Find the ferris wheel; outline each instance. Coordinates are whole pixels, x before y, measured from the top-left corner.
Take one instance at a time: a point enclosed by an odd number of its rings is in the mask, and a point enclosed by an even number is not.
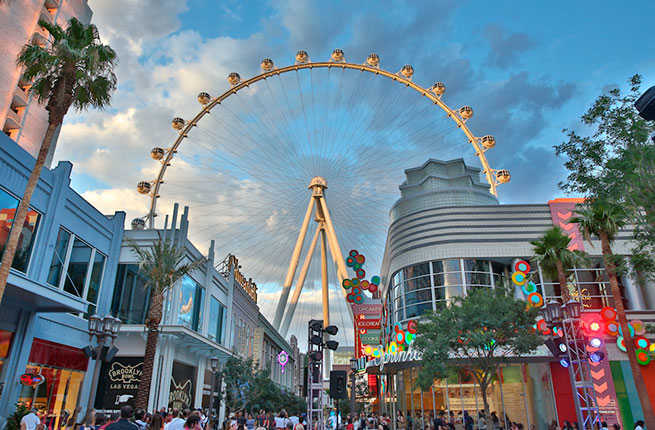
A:
[[[469,127],[474,110],[463,102],[455,109],[445,103],[446,83],[437,82],[427,88],[413,82],[414,68],[404,64],[396,74],[382,68],[378,54],[370,54],[362,64],[347,62],[342,50],[334,49],[328,61],[312,62],[306,51],[297,51],[294,64],[278,68],[269,57],[260,61],[261,73],[245,80],[237,73],[229,73],[225,89],[216,97],[203,90],[196,97],[202,108],[190,119],[173,118],[171,145],[153,148],[149,155],[158,162],[155,178],[137,183],[138,192],[149,197],[149,208],[144,220],[154,229],[158,204],[184,200],[191,206],[192,236],[195,242],[215,239],[218,248],[238,256],[245,270],[265,292],[261,310],[272,317],[275,310],[275,325],[293,326],[327,311],[329,298],[341,317],[347,316],[345,301],[338,300],[341,280],[347,276],[342,255],[354,247],[366,253],[370,270],[379,270],[388,222],[388,210],[398,197],[404,169],[422,164],[429,158],[464,158],[466,162],[479,164],[491,194],[496,195],[498,186],[511,180],[508,170],[491,168],[485,154],[497,144],[493,135],[475,135]],[[328,260],[326,250],[320,264],[310,257],[318,239],[304,241],[304,235],[313,235],[329,245],[332,259]],[[303,264],[291,304],[287,304],[300,256],[310,254]],[[326,288],[325,270],[336,274]],[[327,206],[313,203],[318,191]],[[308,292],[297,303],[303,281]],[[320,288],[323,294],[311,294]],[[315,223],[308,221],[313,213]]]

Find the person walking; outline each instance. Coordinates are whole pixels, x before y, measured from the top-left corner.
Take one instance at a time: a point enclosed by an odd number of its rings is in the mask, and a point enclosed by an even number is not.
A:
[[[20,430],[36,430],[41,424],[41,419],[38,417],[36,408],[32,408],[28,413],[21,418],[20,425]]]
[[[120,410],[120,418],[115,422],[106,427],[107,430],[138,430],[138,426],[129,420],[133,417],[133,408],[129,405],[123,405]]]
[[[472,417],[468,414],[468,411],[464,411],[463,415],[463,419],[464,429],[467,430],[473,430],[474,425],[474,421]]]

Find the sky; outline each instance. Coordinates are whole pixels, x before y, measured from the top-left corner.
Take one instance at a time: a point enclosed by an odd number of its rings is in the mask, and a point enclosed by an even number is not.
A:
[[[645,87],[655,84],[655,33],[650,22],[655,14],[655,1],[566,1],[539,2],[442,0],[423,1],[165,0],[88,0],[102,39],[118,52],[118,87],[109,109],[68,114],[61,132],[55,158],[74,162],[72,186],[105,214],[124,209],[128,220],[146,214],[148,201],[134,190],[137,181],[153,179],[159,167],[149,156],[151,147],[169,147],[176,136],[169,123],[175,115],[188,119],[198,112],[197,93],[207,90],[214,96],[229,88],[225,76],[236,70],[244,78],[258,74],[260,59],[270,56],[278,66],[292,64],[295,52],[303,48],[313,60],[327,60],[333,49],[342,48],[349,62],[362,63],[371,51],[380,55],[382,67],[394,72],[407,63],[415,68],[414,81],[426,87],[439,80],[447,84],[446,102],[453,107],[472,105],[475,113],[469,124],[478,135],[493,134],[498,144],[486,154],[493,167],[511,169],[512,181],[498,189],[501,203],[541,203],[563,194],[556,185],[566,174],[551,148],[564,140],[562,128],[582,129],[578,118],[601,92],[624,84],[632,74],[642,73]],[[429,157],[471,159],[471,148],[455,142],[453,130],[433,127],[430,132],[417,132],[433,113],[425,113],[425,100],[358,77],[339,81],[333,72],[312,71],[293,81],[279,82],[267,101],[264,91],[253,87],[234,105],[225,104],[242,124],[232,127],[228,116],[214,115],[181,152],[168,174],[159,204],[160,214],[168,213],[174,200],[191,207],[191,238],[203,250],[211,239],[217,240],[217,256],[237,251],[246,273],[260,283],[260,308],[270,318],[279,293],[281,279],[306,204],[308,175],[302,168],[312,159],[318,173],[329,175],[330,195],[342,248],[361,247],[370,257],[370,272],[377,270],[384,244],[388,209],[397,197],[403,169],[416,166]],[[301,333],[301,319],[320,311],[320,302],[306,293],[291,330]],[[359,175],[338,173],[332,160],[350,152],[355,153],[339,163],[355,162]],[[345,95],[333,104],[315,102],[316,109],[304,111],[314,90],[331,100],[336,91]],[[344,320],[345,307],[335,285],[330,293],[336,319]],[[341,146],[330,147],[326,136],[337,122],[343,129]],[[241,158],[225,151],[251,142],[256,148]],[[281,89],[299,90],[300,98],[284,106]],[[315,136],[321,152],[304,151]],[[279,138],[264,138],[273,123]],[[387,174],[382,173],[365,162],[386,166]],[[345,143],[350,130],[358,142]],[[378,144],[385,156],[369,151]],[[294,141],[287,149],[277,142]],[[275,191],[264,193],[264,182]],[[304,140],[304,131],[316,133]],[[310,282],[309,292],[319,287]]]

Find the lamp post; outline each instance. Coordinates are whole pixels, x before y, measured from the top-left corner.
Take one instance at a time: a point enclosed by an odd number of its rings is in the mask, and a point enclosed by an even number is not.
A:
[[[220,406],[215,406],[214,397],[214,393],[216,385],[216,377],[220,370],[219,364],[219,359],[216,357],[211,357],[209,361],[210,372],[212,373],[210,393],[209,409],[209,413],[210,427],[213,429],[216,423],[215,419],[218,412]],[[221,388],[222,382],[219,385],[219,391],[218,404],[220,405],[221,396],[220,395]],[[214,413],[214,409],[216,409],[216,414]]]
[[[566,364],[573,393],[573,398],[578,422],[582,429],[593,429],[595,424],[600,422],[600,415],[590,374],[589,355],[586,349],[586,343],[581,333],[580,320],[582,304],[578,301],[571,300],[565,304],[560,306],[558,302],[552,301],[547,303],[544,312],[544,319],[549,327],[553,328],[561,324],[566,351],[561,351],[567,355],[560,363]]]
[[[94,370],[91,389],[90,389],[87,407],[87,416],[93,408],[94,398],[97,390],[100,368],[102,361],[108,362],[112,360],[118,351],[118,349],[115,345],[115,340],[119,332],[121,320],[108,314],[103,318],[95,314],[89,317],[88,322],[89,340],[91,344],[83,349],[87,356],[95,360]],[[94,337],[96,340],[96,346],[93,346]]]
[[[351,414],[354,416],[356,412],[356,404],[355,381],[355,372],[358,370],[357,367],[358,360],[355,358],[350,358],[351,372],[351,390],[350,394],[351,398]]]

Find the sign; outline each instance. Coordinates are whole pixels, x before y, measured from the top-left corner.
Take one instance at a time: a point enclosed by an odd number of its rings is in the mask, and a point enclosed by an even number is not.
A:
[[[138,386],[142,375],[143,357],[117,357],[109,363],[103,362],[100,372],[95,402],[95,408],[103,410],[116,410],[125,405],[128,404],[134,407],[134,403],[138,390]]]
[[[182,409],[191,408],[193,405],[195,390],[195,380],[196,368],[176,361],[174,361],[173,364],[172,375],[170,384],[169,399],[169,408]]]
[[[34,373],[25,373],[20,376],[21,385],[27,385],[25,386],[35,387],[39,385],[45,381],[45,377],[43,375]]]
[[[584,238],[577,224],[567,222],[573,216],[577,205],[585,203],[583,198],[560,198],[547,202],[551,213],[551,217],[553,225],[558,226],[567,234],[571,241],[568,247],[571,250],[577,250],[584,251]]]
[[[356,320],[356,324],[358,329],[380,329],[381,327],[381,323],[379,319],[375,320],[371,319],[365,319],[361,320]]]
[[[368,303],[366,304],[352,304],[352,309],[356,319],[358,319],[359,315],[363,315],[365,318],[372,319],[380,319],[382,315],[382,303]]]
[[[363,345],[376,345],[380,344],[381,330],[379,329],[370,329],[365,333],[360,335],[360,340]]]
[[[386,353],[380,357],[371,359],[366,363],[366,367],[372,367],[377,366],[381,372],[384,366],[385,365],[391,363],[403,363],[413,361],[419,361],[422,359],[422,355],[418,350],[411,349],[407,351],[400,351],[394,354]]]

